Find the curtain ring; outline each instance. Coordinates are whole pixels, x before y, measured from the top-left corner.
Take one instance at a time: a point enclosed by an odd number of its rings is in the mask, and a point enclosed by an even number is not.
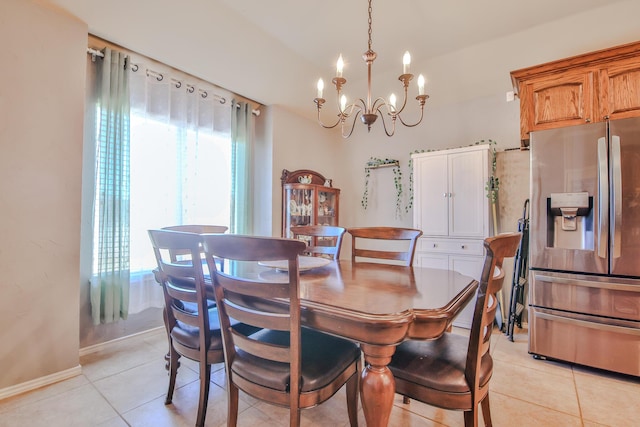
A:
[[[178,88],[180,88],[182,86],[182,82],[180,81],[176,81],[175,87]]]
[[[226,102],[226,98],[222,97],[221,97],[219,102],[221,103],[219,104],[225,104]]]
[[[131,64],[131,69],[133,72],[137,72],[139,68],[138,64]]]
[[[162,81],[163,79],[163,75],[160,73],[159,72],[157,78],[156,76],[157,81]]]
[[[202,98],[206,98],[208,95],[206,91],[201,91],[201,94]]]
[[[194,92],[194,86],[188,85],[187,86],[187,92],[192,93]]]

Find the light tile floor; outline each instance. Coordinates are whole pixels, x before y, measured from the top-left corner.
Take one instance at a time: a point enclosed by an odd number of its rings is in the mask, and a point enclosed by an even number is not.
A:
[[[197,408],[198,384],[197,365],[183,358],[172,405],[163,405],[168,380],[163,357],[166,351],[166,337],[161,330],[109,344],[99,351],[81,358],[83,375],[46,387],[0,401],[0,426],[58,427],[79,426],[119,427],[124,426],[194,426]],[[527,330],[519,330],[513,343],[497,330],[493,335],[492,352],[495,363],[491,387],[492,418],[494,426],[580,426],[587,427],[606,426],[619,427],[640,425],[640,379],[549,361],[536,360],[527,354]],[[462,413],[442,410],[413,401],[407,405],[402,404],[402,398],[396,394],[390,426],[463,426]],[[241,393],[239,426],[277,427],[288,425],[287,409],[272,407]],[[337,395],[318,407],[302,412],[302,425],[306,427],[327,426],[348,426],[345,394],[342,389]],[[226,424],[226,400],[224,370],[221,364],[213,367],[206,426],[222,426]],[[360,409],[360,425],[366,425]]]

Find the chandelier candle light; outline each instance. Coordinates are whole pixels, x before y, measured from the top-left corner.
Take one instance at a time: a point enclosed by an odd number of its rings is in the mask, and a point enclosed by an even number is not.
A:
[[[371,88],[372,76],[372,65],[378,54],[372,50],[372,0],[368,0],[368,49],[362,56],[367,65],[368,77],[368,86],[366,101],[360,98],[351,104],[347,104],[347,98],[342,92],[342,87],[348,82],[343,76],[344,61],[340,54],[336,66],[336,76],[331,80],[336,87],[339,112],[337,121],[332,125],[325,125],[320,118],[320,110],[326,101],[323,97],[324,83],[322,79],[317,80],[317,96],[314,100],[317,107],[318,121],[323,128],[334,128],[340,123],[344,139],[350,137],[353,132],[358,115],[366,126],[369,132],[376,119],[380,116],[386,135],[390,137],[394,135],[397,118],[404,126],[411,127],[417,126],[423,120],[424,105],[429,96],[425,94],[425,78],[420,74],[418,78],[418,94],[416,98],[420,108],[420,118],[415,124],[407,124],[400,115],[406,106],[409,82],[415,77],[409,71],[411,58],[409,52],[405,52],[403,59],[403,73],[398,79],[402,82],[404,90],[404,99],[400,108],[396,107],[396,94],[391,94],[388,102],[382,98],[377,98],[372,102]],[[385,118],[385,114],[390,118],[391,124],[389,130]],[[351,124],[347,124],[348,119],[352,120]],[[348,132],[344,133],[346,128]]]

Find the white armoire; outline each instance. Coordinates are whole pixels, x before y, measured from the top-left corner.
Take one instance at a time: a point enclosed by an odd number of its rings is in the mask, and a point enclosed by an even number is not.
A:
[[[413,198],[413,227],[422,230],[423,234],[417,245],[414,264],[418,266],[454,270],[479,280],[484,262],[484,251],[483,240],[492,234],[490,215],[490,203],[485,187],[489,178],[490,162],[490,148],[489,144],[424,153],[412,154],[414,191]],[[473,306],[471,302],[454,321],[455,326],[470,328],[473,314]]]

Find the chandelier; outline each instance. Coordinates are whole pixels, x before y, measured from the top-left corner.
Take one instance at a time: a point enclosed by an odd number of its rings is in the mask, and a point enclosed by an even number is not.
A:
[[[404,93],[404,99],[399,109],[396,105],[396,95],[391,94],[388,101],[382,98],[377,98],[372,102],[371,88],[372,78],[372,65],[378,54],[372,50],[372,0],[368,0],[368,49],[362,56],[367,65],[368,79],[367,94],[366,99],[360,98],[347,105],[347,98],[341,91],[347,81],[342,75],[344,62],[341,54],[338,59],[336,69],[336,76],[331,80],[337,89],[338,111],[338,120],[332,125],[325,125],[320,118],[320,111],[326,101],[323,97],[324,83],[322,79],[317,80],[317,96],[314,100],[317,107],[317,118],[320,125],[328,129],[334,128],[339,124],[341,125],[342,137],[349,138],[353,132],[358,115],[370,133],[371,127],[380,115],[386,135],[390,137],[394,135],[396,122],[398,119],[404,126],[411,127],[417,126],[423,120],[424,105],[429,96],[424,93],[425,78],[420,74],[418,78],[418,93],[416,97],[420,110],[420,118],[416,123],[410,124],[405,122],[401,116],[405,108],[407,101],[409,83],[415,77],[409,73],[410,59],[409,51],[404,53],[403,60],[403,73],[398,79],[402,82]]]

